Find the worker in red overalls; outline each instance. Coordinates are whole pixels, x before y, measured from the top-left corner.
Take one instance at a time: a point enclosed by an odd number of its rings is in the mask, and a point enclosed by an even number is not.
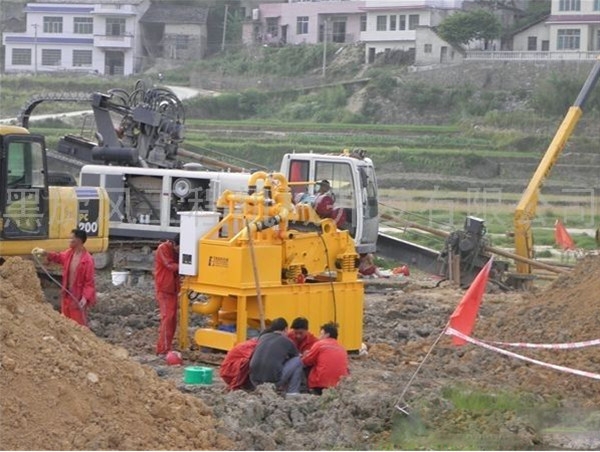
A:
[[[348,358],[346,350],[337,342],[338,332],[338,327],[333,323],[327,323],[321,327],[320,338],[301,359],[303,365],[310,368],[308,379],[308,386],[311,393],[321,395],[323,389],[337,386],[342,377],[349,374],[348,365]]]
[[[87,237],[86,231],[76,229],[72,230],[68,249],[60,253],[56,252],[47,253],[39,248],[33,251],[37,254],[46,254],[48,262],[59,264],[63,266],[62,279],[62,288],[61,311],[63,315],[84,326],[88,326],[87,317],[87,309],[96,303],[96,295],[94,275],[95,268],[94,261],[91,255],[84,247]]]
[[[346,214],[343,208],[334,208],[335,197],[331,189],[331,183],[327,180],[323,180],[318,183],[318,190],[315,198],[313,202],[313,206],[317,214],[322,218],[330,218],[334,220],[338,228],[344,228],[346,221]]]
[[[258,343],[257,339],[253,338],[236,345],[228,352],[219,369],[219,374],[227,386],[228,390],[247,389],[252,389],[252,385],[249,378],[249,364],[253,353]]]
[[[179,234],[174,239],[166,241],[160,244],[156,251],[154,266],[155,291],[160,313],[160,319],[159,336],[156,351],[157,355],[166,355],[172,348],[172,341],[175,333],[177,322],[177,307],[180,284],[178,271],[179,253]]]

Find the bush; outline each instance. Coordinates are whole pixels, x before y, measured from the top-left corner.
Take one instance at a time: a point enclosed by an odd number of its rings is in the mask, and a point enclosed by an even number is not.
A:
[[[533,108],[538,112],[546,116],[550,115],[561,116],[565,114],[568,109],[574,102],[584,82],[579,78],[572,78],[562,75],[552,74],[550,77],[540,83],[534,91],[532,101]],[[595,110],[600,112],[600,91],[597,89],[591,93],[586,106],[586,111],[590,111]]]

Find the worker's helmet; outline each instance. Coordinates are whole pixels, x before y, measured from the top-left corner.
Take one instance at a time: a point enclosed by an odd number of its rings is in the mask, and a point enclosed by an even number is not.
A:
[[[165,358],[168,365],[179,365],[183,364],[183,360],[180,352],[176,351],[171,351],[167,353],[166,358]]]

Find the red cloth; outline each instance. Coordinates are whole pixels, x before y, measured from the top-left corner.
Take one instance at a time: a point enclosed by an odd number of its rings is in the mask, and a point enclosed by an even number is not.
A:
[[[306,355],[301,358],[303,365],[311,368],[308,378],[308,385],[310,389],[319,388],[328,388],[337,386],[342,376],[348,375],[348,358],[346,350],[338,343],[336,339],[326,338],[320,340],[315,343]]]
[[[154,269],[155,287],[157,293],[160,292],[171,294],[178,294],[179,290],[178,260],[178,256],[174,248],[174,244],[169,241],[160,244],[157,249],[155,254]]]
[[[62,265],[63,269],[62,274],[62,291],[61,310],[62,314],[82,325],[87,326],[87,318],[86,311],[87,307],[92,306],[96,303],[96,295],[94,275],[94,262],[92,256],[84,249],[80,261],[76,269],[74,280],[70,289],[68,287],[69,269],[74,253],[74,249],[70,248],[62,252],[52,252],[48,254],[47,261]],[[82,298],[86,299],[87,303],[85,307],[80,308],[78,303]],[[66,291],[69,290],[70,294]]]
[[[249,381],[249,364],[253,353],[258,343],[258,339],[251,339],[233,347],[227,354],[219,369],[219,375],[227,385],[228,390],[234,390],[243,388],[248,386]]]
[[[157,292],[156,294],[159,306],[160,316],[159,336],[157,341],[156,354],[165,354],[172,350],[172,342],[175,334],[177,323],[177,295],[163,292]]]
[[[477,275],[450,318],[449,325],[452,328],[468,336],[470,335],[473,329],[478,311],[487,285],[489,275],[493,260],[491,257],[487,263]],[[466,341],[453,335],[453,345],[464,345]]]
[[[555,240],[558,245],[564,250],[575,250],[575,245],[570,235],[564,225],[561,221],[557,219],[555,223]]]
[[[311,349],[311,347],[319,340],[312,333],[308,331],[302,341],[297,341],[294,331],[290,330],[288,333],[288,338],[293,342],[300,354],[306,352]]]

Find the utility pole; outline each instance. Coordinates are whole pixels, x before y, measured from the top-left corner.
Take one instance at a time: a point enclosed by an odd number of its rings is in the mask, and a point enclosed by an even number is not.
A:
[[[228,4],[225,4],[225,10],[223,26],[223,31],[222,40],[221,51],[224,51],[225,47],[226,35],[228,16]]]
[[[34,74],[37,75],[37,62],[38,58],[37,51],[37,42],[38,28],[39,24],[32,24],[34,31]]]
[[[322,75],[324,79],[326,75],[326,64],[327,42],[327,31],[328,19],[324,19],[323,26],[323,56]]]

